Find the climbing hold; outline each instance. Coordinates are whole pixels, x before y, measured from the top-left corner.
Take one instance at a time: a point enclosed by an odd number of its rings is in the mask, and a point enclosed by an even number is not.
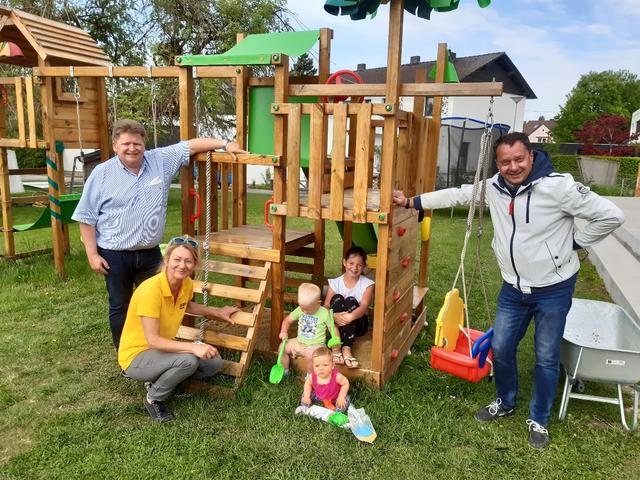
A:
[[[400,317],[399,319],[401,323],[406,321],[409,317],[409,316],[407,312],[404,312]]]
[[[401,294],[400,293],[396,288],[393,293],[393,297],[392,297],[395,303],[396,302],[400,299]]]
[[[412,259],[411,259],[410,255],[406,255],[400,262],[402,267],[404,268],[408,267],[411,262]]]
[[[406,233],[407,229],[404,227],[397,227],[397,232],[398,236],[402,236]]]

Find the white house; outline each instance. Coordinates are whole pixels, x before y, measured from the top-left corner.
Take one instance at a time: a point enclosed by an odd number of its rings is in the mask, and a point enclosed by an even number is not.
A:
[[[553,142],[553,138],[551,131],[558,123],[554,120],[545,120],[543,116],[537,120],[532,121],[528,121],[524,123],[522,131],[529,137],[529,141],[533,143],[549,143]]]
[[[640,109],[639,109],[632,113],[630,132],[630,136],[637,135],[635,134],[640,134]],[[640,143],[640,136],[639,138],[633,141],[633,143]]]

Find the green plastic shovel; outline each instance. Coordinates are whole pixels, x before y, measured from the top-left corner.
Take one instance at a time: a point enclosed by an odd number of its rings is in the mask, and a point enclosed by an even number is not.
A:
[[[287,341],[288,337],[285,337],[282,342],[279,351],[276,364],[272,368],[270,372],[269,381],[272,384],[278,384],[282,381],[285,371],[284,367],[282,365],[281,360],[284,353],[285,348]]]
[[[330,310],[330,317],[331,327],[330,334],[331,332],[331,337],[326,345],[330,348],[336,347],[342,343],[339,337],[336,335],[335,330],[335,324],[333,314],[333,310]]]

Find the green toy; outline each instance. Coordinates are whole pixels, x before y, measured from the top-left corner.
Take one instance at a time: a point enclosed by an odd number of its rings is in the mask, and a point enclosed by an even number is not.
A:
[[[348,416],[341,412],[335,412],[328,417],[327,421],[333,425],[338,426],[336,427],[341,427],[344,425],[349,423],[349,419]]]
[[[285,370],[281,362],[284,352],[288,337],[285,337],[282,342],[280,348],[276,364],[272,368],[270,372],[269,380],[271,384],[279,384],[284,376]]]
[[[336,334],[335,331],[335,324],[333,314],[333,310],[330,310],[331,333],[331,337],[326,345],[330,348],[332,348],[341,345],[342,343],[340,339]]]

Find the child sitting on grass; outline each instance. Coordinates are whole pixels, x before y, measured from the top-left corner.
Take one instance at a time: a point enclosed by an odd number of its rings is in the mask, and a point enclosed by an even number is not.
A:
[[[288,339],[281,362],[285,370],[285,375],[288,374],[290,359],[303,356],[307,359],[307,372],[312,373],[312,355],[315,350],[325,346],[326,336],[326,331],[330,329],[330,311],[320,305],[321,293],[319,286],[309,283],[302,283],[298,289],[298,307],[285,317],[282,323],[279,337],[282,341],[287,337],[289,327],[293,321],[298,321],[298,333],[296,338]]]
[[[374,281],[363,275],[363,271],[366,266],[367,254],[362,248],[355,246],[348,249],[343,260],[343,264],[345,271],[342,276],[328,280],[329,288],[323,305],[332,309],[334,313],[334,317],[342,342],[342,348],[334,349],[334,361],[338,364],[344,364],[349,368],[359,368],[359,363],[352,353],[352,348],[356,337],[364,335],[368,328],[368,323],[367,311],[374,294]]]
[[[327,347],[322,346],[314,351],[312,355],[312,365],[313,371],[305,381],[303,393],[301,401],[301,406],[307,408],[314,404],[318,403],[329,409],[338,411],[343,413],[347,411],[350,401],[348,394],[349,386],[349,380],[335,368],[332,353]]]

